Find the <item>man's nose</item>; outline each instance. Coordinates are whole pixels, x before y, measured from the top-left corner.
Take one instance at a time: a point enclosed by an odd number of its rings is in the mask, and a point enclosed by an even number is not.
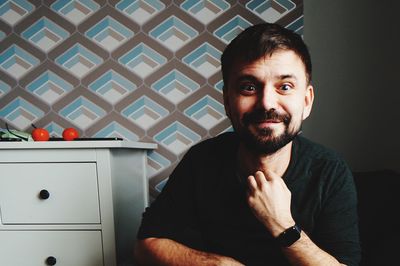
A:
[[[269,86],[266,86],[260,93],[258,102],[259,106],[260,107],[266,110],[275,109],[277,109],[278,99],[277,94],[274,88]]]

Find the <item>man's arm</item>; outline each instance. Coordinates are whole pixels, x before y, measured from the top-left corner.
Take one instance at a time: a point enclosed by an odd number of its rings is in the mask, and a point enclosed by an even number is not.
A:
[[[138,264],[143,266],[148,265],[155,266],[168,265],[181,266],[194,265],[237,266],[244,265],[233,259],[215,254],[199,251],[188,247],[169,239],[159,238],[148,238],[140,240],[136,243],[135,252],[135,258]]]
[[[195,211],[195,189],[193,169],[193,162],[197,162],[208,154],[201,150],[194,152],[192,147],[186,154],[170,176],[167,183],[157,198],[145,212],[143,216],[142,223],[138,233],[138,239],[135,246],[135,259],[139,265],[147,265],[151,266],[166,265],[182,266],[195,265],[243,266],[244,265],[229,257],[201,251],[192,248],[171,239],[179,238],[179,232],[183,231],[188,228],[196,228],[198,220]]]
[[[282,248],[284,253],[292,265],[319,265],[323,266],[328,265],[345,265],[338,262],[337,259],[321,249],[306,235],[304,231],[301,232],[301,238],[289,247]]]
[[[254,214],[265,226],[275,238],[286,229],[296,224],[292,217],[290,210],[291,194],[289,190],[281,177],[269,170],[265,174],[259,171],[253,176],[249,176],[248,181],[249,192],[248,193],[248,203]],[[300,239],[290,246],[281,248],[292,265],[341,265],[338,260],[320,248],[302,231]]]

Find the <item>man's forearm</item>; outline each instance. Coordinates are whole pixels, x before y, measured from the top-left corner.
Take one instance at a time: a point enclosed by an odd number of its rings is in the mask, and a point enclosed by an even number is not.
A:
[[[244,265],[233,259],[215,254],[200,251],[190,248],[172,240],[155,238],[148,238],[137,242],[135,250],[135,257],[137,262],[142,266],[147,265],[157,266],[168,265],[182,266],[191,265],[211,265],[220,266],[224,265],[235,266]]]
[[[264,172],[258,171],[255,174],[248,177],[248,196],[247,198],[249,206],[257,218],[271,234],[275,238],[279,236],[284,229],[295,224],[291,212],[290,203],[291,205],[291,193],[281,177],[272,171],[265,169]],[[298,266],[309,265],[318,266],[335,265],[341,265],[338,260],[317,246],[307,235],[303,230],[300,239],[287,248],[281,248],[292,265]]]
[[[282,249],[288,259],[292,265],[299,266],[308,265],[323,266],[344,265],[337,261],[334,257],[329,254],[321,249],[308,237],[304,231],[301,234],[301,238],[289,247]]]

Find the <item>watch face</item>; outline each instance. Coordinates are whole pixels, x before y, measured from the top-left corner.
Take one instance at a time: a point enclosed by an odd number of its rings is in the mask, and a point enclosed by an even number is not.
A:
[[[299,226],[298,225],[294,225],[294,226],[287,229],[278,236],[278,240],[281,246],[288,247],[292,245],[294,243],[300,238],[301,234],[301,230]]]

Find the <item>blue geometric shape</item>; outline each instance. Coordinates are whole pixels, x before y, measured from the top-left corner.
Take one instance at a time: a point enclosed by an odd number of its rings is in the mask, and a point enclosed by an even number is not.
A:
[[[84,35],[110,52],[117,48],[133,36],[134,32],[129,29],[110,16],[106,16],[106,17],[96,24],[85,33]]]
[[[137,141],[139,140],[139,136],[135,134],[131,131],[116,122],[112,122],[97,132],[94,136],[95,137],[116,137],[131,141]]]
[[[252,0],[246,4],[246,8],[252,12],[257,15],[266,22],[273,23],[280,19],[280,18],[284,16],[296,7],[296,4],[289,0]]]
[[[64,17],[72,23],[76,25],[80,24],[83,20],[87,19],[90,15],[97,11],[101,6],[94,1],[90,0],[58,0],[51,5],[51,9]]]
[[[2,41],[6,36],[6,34],[2,31],[0,31],[0,41]]]
[[[215,73],[220,70],[220,58],[222,53],[217,49],[213,46],[206,42],[190,53],[183,58],[183,62],[193,69],[201,74],[205,77],[208,78]]]
[[[137,87],[136,85],[122,76],[118,73],[112,70],[109,70],[89,85],[89,89],[97,94],[107,101],[114,105],[115,103],[119,101],[129,93],[135,90]]]
[[[221,26],[216,30],[214,31],[214,35],[227,44],[231,42],[238,34],[248,27],[252,25],[252,24],[243,18],[239,15],[236,15],[236,16]]]
[[[0,117],[14,125],[18,129],[23,130],[28,127],[33,123],[44,116],[44,112],[35,106],[20,97],[18,97],[0,110]]]
[[[207,95],[189,107],[184,111],[184,114],[193,120],[201,126],[208,130],[210,129],[226,118],[225,114],[225,110],[223,105],[211,97]]]
[[[302,15],[295,20],[286,26],[287,29],[289,29],[302,36],[303,35],[304,21],[304,15]]]
[[[35,9],[35,6],[25,0],[1,0],[0,3],[0,19],[7,23],[11,26],[13,26],[30,13]]]
[[[28,41],[36,46],[43,51],[47,52],[51,50],[70,36],[70,33],[54,22],[46,17],[43,17],[37,21],[31,26],[21,33],[21,36]]]
[[[49,133],[50,136],[55,137],[62,137],[62,133],[63,131],[65,129],[53,121],[44,127]]]
[[[0,98],[6,94],[11,90],[11,87],[6,83],[1,80],[0,81]]]
[[[207,24],[213,20],[224,12],[230,8],[230,4],[223,0],[186,0],[179,6],[184,10],[204,24]]]
[[[176,104],[180,102],[187,97],[196,90],[200,88],[200,85],[183,74],[177,70],[173,70],[154,83],[152,84],[151,88],[161,95],[163,96],[173,103]]]
[[[215,88],[218,92],[223,93],[223,89],[224,85],[223,80],[221,80],[214,85],[214,90]]]
[[[153,150],[151,150],[151,151],[147,153],[147,177],[150,178],[158,173],[162,171],[171,165],[171,162],[159,153]]]
[[[163,189],[167,182],[169,178],[165,178],[167,179],[164,179],[155,186],[156,191],[160,193]]]
[[[118,62],[126,67],[130,70],[135,73],[142,78],[146,77],[152,73],[157,69],[167,62],[166,58],[154,50],[143,43],[140,43],[135,47],[124,55],[119,58]]]
[[[159,25],[149,32],[149,35],[155,39],[161,44],[170,50],[174,52],[178,50],[187,43],[193,39],[198,35],[198,32],[181,20],[175,16],[171,16]]]
[[[47,70],[37,78],[25,87],[27,90],[41,99],[51,105],[57,101],[65,95],[74,88],[70,83],[66,81],[56,74],[49,70]]]
[[[18,80],[20,78],[39,64],[40,60],[35,57],[15,44],[13,44],[6,50],[0,55],[0,68]]]
[[[92,102],[86,98],[80,95],[76,100],[69,104],[61,110],[60,109],[59,114],[74,124],[78,127],[84,130],[106,115],[106,111]]]
[[[157,142],[176,155],[180,155],[181,154],[194,144],[201,140],[201,136],[192,130],[188,128],[179,122],[177,121],[171,125],[157,134],[154,138]]]
[[[99,65],[104,61],[101,57],[89,50],[81,44],[77,43],[57,58],[55,60],[56,63],[69,72],[79,78],[81,78],[87,74]]]
[[[161,11],[165,9],[165,5],[161,1],[157,0],[121,0],[115,7],[121,12],[140,25],[142,25]]]
[[[123,116],[129,119],[138,126],[145,130],[149,129],[151,127],[169,114],[169,111],[163,107],[146,96],[143,96],[125,108],[121,113]]]

